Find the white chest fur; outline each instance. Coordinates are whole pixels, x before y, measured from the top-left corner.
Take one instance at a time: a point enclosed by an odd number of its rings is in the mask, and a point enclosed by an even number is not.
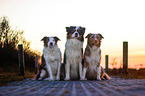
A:
[[[53,62],[59,60],[61,56],[61,54],[60,50],[57,46],[56,44],[56,46],[52,48],[46,47],[44,47],[43,52],[44,58],[49,62]]]
[[[89,68],[93,69],[97,67],[96,66],[100,63],[101,55],[100,53],[101,51],[99,47],[93,46],[92,48],[90,47],[89,46],[91,54],[90,56],[85,56],[87,61],[89,64]]]
[[[69,61],[71,63],[80,62],[82,59],[82,53],[81,48],[83,47],[83,43],[81,41],[74,39],[68,39],[66,43],[66,55],[67,61]]]
[[[56,46],[52,48],[46,47],[45,48],[44,46],[43,53],[45,60],[47,63],[48,64],[50,65],[52,72],[52,73],[54,76],[57,72],[59,65],[59,64],[61,61],[61,54],[60,50],[57,46],[56,44]]]

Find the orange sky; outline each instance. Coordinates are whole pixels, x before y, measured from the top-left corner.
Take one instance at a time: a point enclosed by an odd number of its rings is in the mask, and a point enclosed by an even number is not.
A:
[[[101,33],[104,37],[101,48],[102,50],[102,66],[104,66],[104,58],[107,53],[110,57],[110,63],[113,58],[117,57],[118,62],[120,62],[122,57],[122,47],[123,41],[128,41],[129,51],[129,67],[134,68],[136,64],[145,64],[145,43],[144,45],[145,37],[144,39],[145,33],[145,0],[73,0],[73,2],[68,0],[0,0],[0,17],[5,16],[9,16],[10,24],[14,30],[17,25],[17,29],[24,30],[26,39],[31,41],[31,48],[38,51],[42,52],[43,44],[39,41],[45,36],[57,36],[62,40],[58,44],[61,49],[63,55],[65,47],[66,37],[66,33],[65,26],[81,26],[86,27],[86,31],[85,36],[89,33]],[[86,39],[84,43],[84,49],[86,45]]]

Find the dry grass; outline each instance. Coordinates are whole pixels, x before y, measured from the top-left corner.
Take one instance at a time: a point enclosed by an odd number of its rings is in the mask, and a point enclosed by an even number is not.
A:
[[[128,79],[128,78],[137,79],[145,79],[145,69],[138,69],[140,70],[132,69],[128,69],[128,74],[120,74],[122,73],[122,69],[113,69],[109,71],[109,75],[112,76],[116,76],[120,75],[122,79],[123,78]]]
[[[128,79],[128,78],[137,79],[145,79],[145,69],[141,69],[137,70],[133,69],[129,69],[131,70],[128,70],[128,74],[126,75],[121,75],[121,77]]]
[[[2,73],[4,74],[0,74],[0,86],[8,85],[6,84],[9,83],[13,81],[19,81],[23,80],[27,78],[31,78],[35,75],[27,75],[27,74],[24,76],[19,76],[19,74],[17,73]]]

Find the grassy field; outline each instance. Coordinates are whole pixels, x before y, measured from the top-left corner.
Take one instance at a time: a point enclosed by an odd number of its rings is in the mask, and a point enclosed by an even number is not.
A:
[[[33,78],[31,77],[35,76],[34,72],[25,72],[26,75],[24,76],[19,76],[19,73],[12,73],[4,72],[6,73],[1,73],[0,76],[0,86],[7,85],[7,83],[9,83],[13,81],[19,81],[23,80],[27,78]],[[121,74],[119,69],[110,69],[109,71],[109,75],[112,76],[120,76],[122,78],[129,79],[127,78],[138,79],[145,79],[145,69],[141,69],[137,70],[133,69],[128,69],[128,74],[126,75]]]

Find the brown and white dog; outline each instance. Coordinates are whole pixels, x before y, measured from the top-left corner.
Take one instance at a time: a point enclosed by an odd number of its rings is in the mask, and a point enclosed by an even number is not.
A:
[[[33,79],[34,80],[41,80],[45,78],[47,79],[44,80],[51,80],[49,81],[56,80],[60,80],[60,75],[61,59],[61,52],[57,45],[57,41],[60,40],[58,37],[45,37],[40,41],[44,41],[44,46],[43,50],[42,63],[40,66],[39,70],[37,74]],[[48,78],[46,78],[47,76]]]
[[[92,80],[97,80],[95,79],[99,80],[103,79],[105,77],[106,79],[110,79],[110,77],[108,76],[100,65],[101,61],[101,48],[100,50],[101,42],[102,38],[105,38],[100,34],[89,34],[85,37],[88,38],[87,46],[86,47],[84,57],[84,62],[83,75],[81,79],[82,80],[87,80],[85,79]]]
[[[85,32],[85,28],[84,27],[70,26],[71,27],[66,27],[67,35],[67,39],[65,47],[66,47],[65,49],[64,60],[65,58],[64,62],[66,63],[65,66],[65,79],[63,80],[77,80],[81,78],[82,76],[82,60],[83,52],[82,54],[83,50],[82,52],[83,48],[83,45],[84,37],[83,37]]]

